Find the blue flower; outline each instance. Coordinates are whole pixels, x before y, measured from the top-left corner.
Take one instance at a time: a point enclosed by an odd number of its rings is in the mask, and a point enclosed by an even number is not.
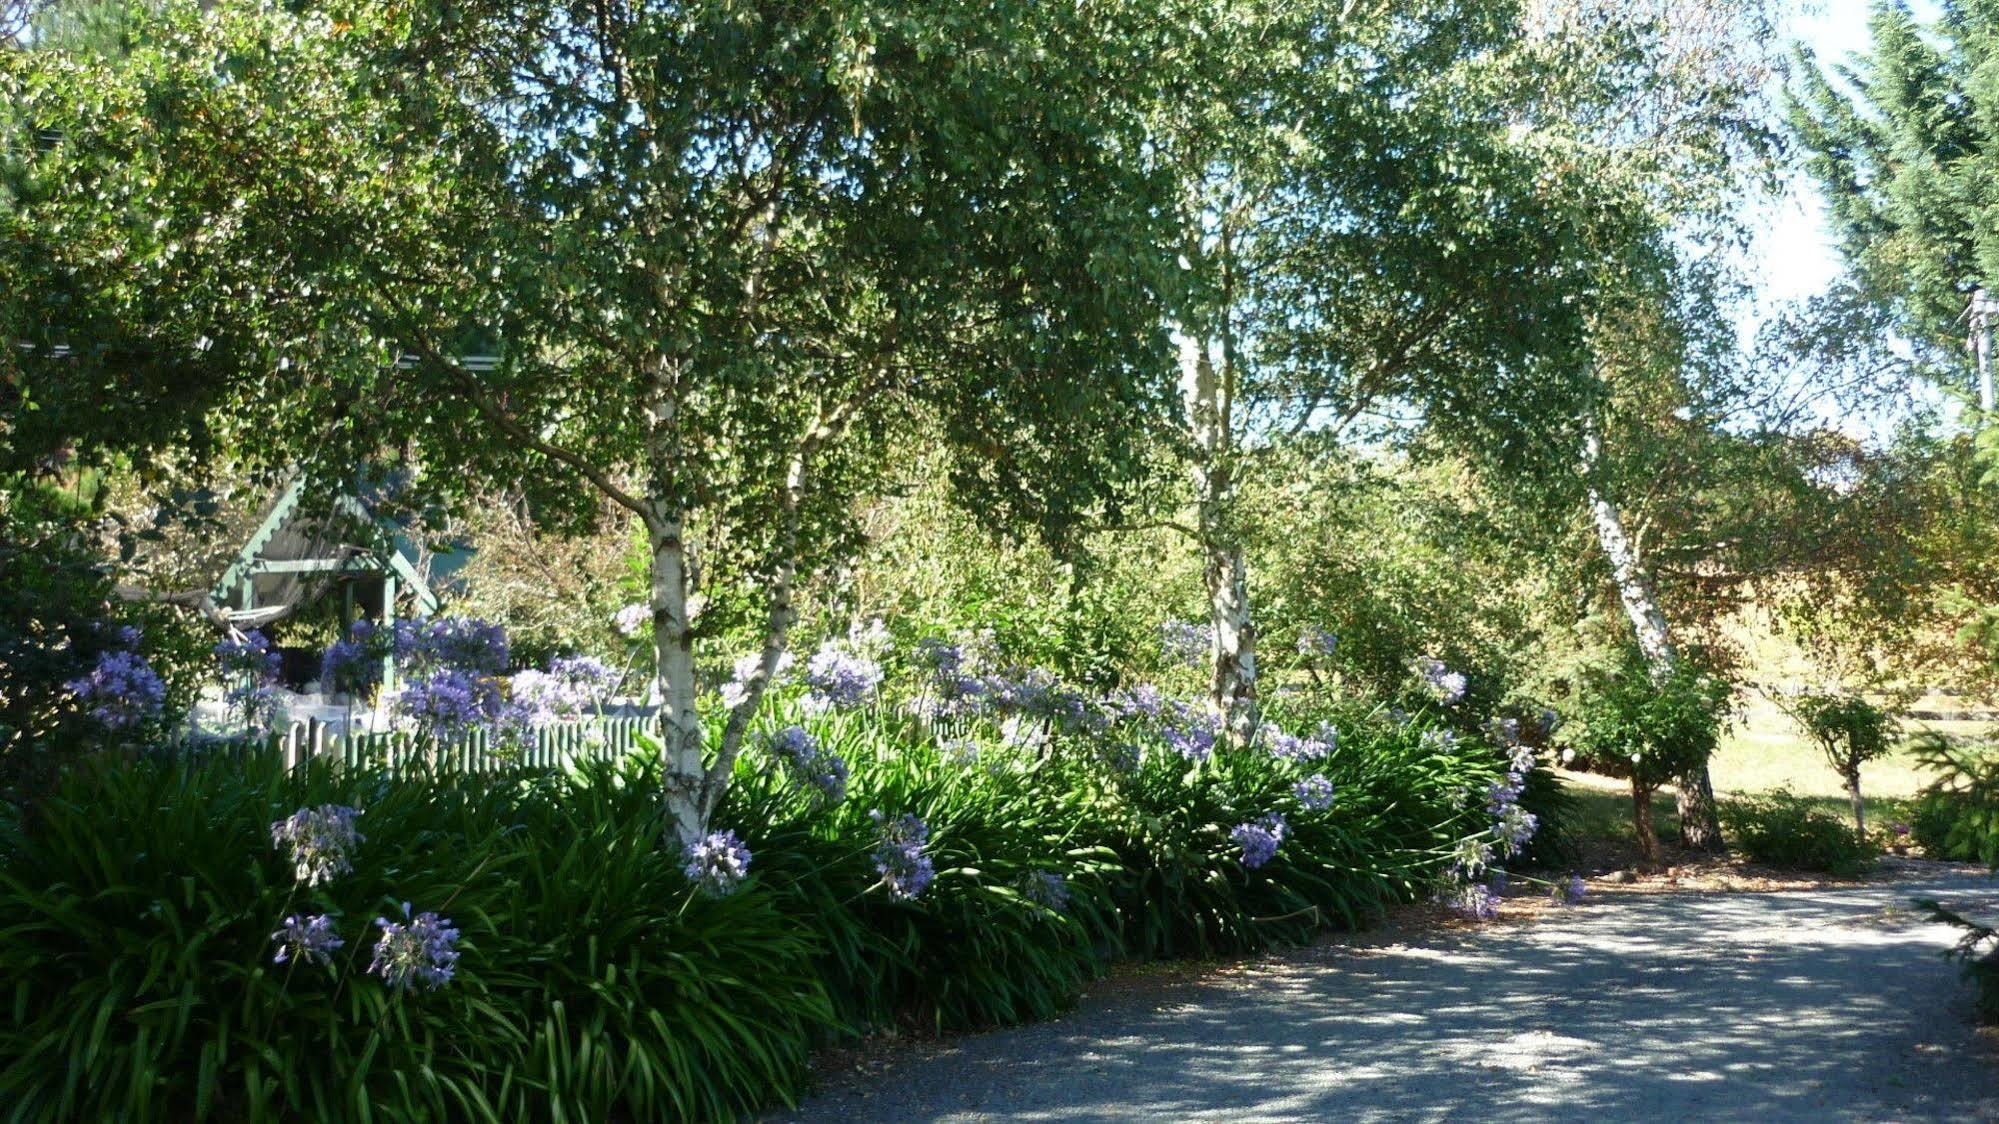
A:
[[[356,844],[366,839],[355,829],[355,821],[361,813],[352,807],[324,803],[317,808],[300,808],[290,816],[271,825],[272,846],[279,848],[289,846],[297,880],[313,886],[352,871],[351,852]]]
[[[396,621],[394,642],[397,658],[409,661],[416,670],[454,670],[473,675],[493,676],[503,674],[509,667],[511,656],[509,642],[503,626],[471,618],[440,618],[423,624],[407,621]]]
[[[1586,881],[1578,874],[1571,874],[1568,879],[1555,884],[1552,890],[1552,896],[1556,902],[1566,905],[1574,905],[1582,901],[1587,891]]]
[[[288,959],[330,965],[332,952],[344,946],[344,942],[333,928],[331,918],[323,913],[302,918],[295,915],[286,918],[282,929],[272,934],[271,939],[280,945],[273,957],[273,963],[285,963]]]
[[[884,679],[884,673],[880,665],[829,641],[818,649],[809,661],[804,678],[814,703],[822,707],[843,708],[857,706],[866,701]]]
[[[618,610],[613,619],[613,625],[618,634],[627,638],[635,638],[652,621],[652,613],[649,607],[642,603],[631,603]]]
[[[736,890],[747,875],[753,855],[732,830],[713,833],[685,846],[684,855],[686,860],[683,871],[688,879],[713,896],[726,896]]]
[[[1160,737],[1170,749],[1190,761],[1203,762],[1212,757],[1220,727],[1219,721],[1214,715],[1183,713],[1174,721],[1160,729]]]
[[[455,948],[460,932],[432,911],[410,916],[410,903],[402,904],[404,922],[394,922],[378,917],[375,923],[381,930],[368,971],[379,974],[390,987],[404,989],[415,981],[434,989],[452,980],[460,955]]]
[[[380,681],[383,661],[388,653],[388,646],[378,639],[378,629],[369,621],[357,621],[350,627],[346,637],[329,646],[321,660],[320,678],[323,689],[357,696],[369,694]]]
[[[129,729],[158,716],[164,705],[165,685],[143,656],[130,651],[115,650],[102,653],[89,675],[64,683],[96,722],[112,730]]]
[[[929,829],[921,819],[909,813],[889,820],[878,809],[868,813],[880,832],[874,854],[874,864],[892,900],[907,901],[920,896],[934,878],[934,866],[927,852]]]
[[[1208,659],[1213,643],[1212,627],[1184,620],[1172,619],[1163,623],[1160,628],[1163,654],[1167,662],[1184,664],[1188,666],[1200,666]]]
[[[1271,813],[1258,820],[1237,825],[1230,833],[1230,838],[1240,847],[1242,866],[1252,869],[1259,868],[1274,858],[1289,833],[1288,823],[1280,813]]]
[[[239,676],[256,681],[276,678],[281,668],[281,655],[271,648],[268,638],[260,631],[254,629],[238,637],[233,635],[215,645],[214,653],[225,676]]]
[[[1469,683],[1465,675],[1451,670],[1441,661],[1426,656],[1418,661],[1417,669],[1429,690],[1438,701],[1447,705],[1455,703],[1463,698]]]
[[[1030,872],[1026,877],[1022,892],[1027,899],[1048,909],[1058,912],[1067,912],[1071,896],[1066,877],[1060,873],[1039,870]]]
[[[1469,919],[1478,920],[1490,920],[1497,917],[1500,909],[1500,898],[1484,885],[1474,884],[1465,886],[1446,896],[1446,904],[1455,912]]]
[[[1331,781],[1322,774],[1315,774],[1295,784],[1293,791],[1300,802],[1307,810],[1321,811],[1331,807],[1335,798],[1335,787]]]
[[[765,750],[777,760],[799,787],[815,789],[823,804],[834,804],[844,799],[850,774],[848,766],[840,756],[825,750],[818,740],[802,727],[793,725],[775,734],[766,735],[763,742]]]
[[[450,669],[434,672],[429,678],[412,682],[397,696],[396,707],[402,715],[437,738],[443,739],[495,722],[501,715],[501,696],[498,682],[491,678],[476,676],[464,670]]]

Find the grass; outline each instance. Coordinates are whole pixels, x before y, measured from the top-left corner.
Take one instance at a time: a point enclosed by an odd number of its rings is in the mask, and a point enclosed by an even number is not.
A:
[[[1842,781],[1815,744],[1804,739],[1786,717],[1768,702],[1755,698],[1723,740],[1711,762],[1711,776],[1719,797],[1763,794],[1787,789],[1844,818],[1850,816],[1850,806]],[[1905,747],[1862,768],[1862,788],[1869,826],[1906,818],[1910,801],[1928,780]],[[1563,771],[1579,803],[1584,836],[1627,846],[1633,843],[1628,785],[1611,778]],[[1907,720],[1904,724],[1907,734],[1929,731],[1959,736],[1999,735],[1999,723]],[[1673,793],[1665,789],[1655,799],[1655,818],[1662,840],[1675,840],[1679,831]]]

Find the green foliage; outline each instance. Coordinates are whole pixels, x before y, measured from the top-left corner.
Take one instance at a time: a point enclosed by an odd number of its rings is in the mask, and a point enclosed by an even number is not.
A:
[[[16,1119],[266,1119],[281,1116],[455,1120],[550,1118],[722,1119],[799,1090],[807,1045],[831,1013],[811,960],[817,942],[768,895],[750,890],[722,900],[693,894],[671,857],[656,848],[654,791],[602,768],[573,779],[508,775],[389,780],[316,767],[293,776],[268,755],[183,762],[142,762],[78,771],[44,807],[33,831],[9,835],[0,864],[0,948],[11,1018],[0,1032],[0,1094]],[[404,901],[448,915],[463,933],[458,976],[444,989],[395,993],[364,972],[374,919]],[[288,859],[272,850],[270,824],[298,807],[339,801],[363,808],[354,873],[313,890],[296,886]],[[307,964],[272,965],[272,933],[290,913],[331,912],[347,942],[331,970]]]
[[[1878,856],[1880,850],[1869,838],[1838,818],[1815,807],[1810,800],[1784,791],[1767,795],[1724,802],[1719,809],[1721,820],[1742,852],[1754,861],[1778,867],[1850,875],[1866,872]]]
[[[1684,661],[1658,680],[1635,647],[1621,645],[1581,656],[1551,684],[1550,694],[1563,718],[1555,740],[1577,768],[1634,781],[1640,787],[1655,788],[1706,764],[1717,742],[1730,691],[1725,682]]]
[[[1930,857],[1962,861],[1978,861],[1999,870],[1999,756],[1989,744],[1959,744],[1944,736],[1931,734],[1913,740],[1913,756],[1919,767],[1934,778],[1918,795],[1916,809],[1911,821],[1912,833]]]
[[[1860,765],[1885,755],[1893,749],[1899,729],[1894,716],[1858,694],[1838,692],[1806,692],[1796,695],[1778,697],[1778,703],[1823,750],[1830,765],[1844,776],[1857,771]]]
[[[1964,976],[1973,983],[1976,994],[1976,1006],[1980,1019],[1987,1023],[1999,1023],[1999,929],[1944,908],[1936,900],[1916,900],[1915,905],[1926,913],[1929,920],[1965,930],[1950,955],[1962,963]]]

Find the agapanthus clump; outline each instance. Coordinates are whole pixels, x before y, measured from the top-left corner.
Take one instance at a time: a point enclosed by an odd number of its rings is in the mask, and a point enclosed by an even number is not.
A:
[[[620,674],[596,658],[584,656],[555,657],[546,671],[532,669],[516,673],[510,680],[510,702],[514,711],[530,725],[570,719],[599,708],[608,700]]]
[[[733,830],[713,833],[685,846],[683,871],[688,879],[710,895],[720,897],[733,893],[747,876],[752,855]]]
[[[731,680],[720,688],[719,694],[725,708],[732,711],[746,702],[749,696],[749,684],[762,667],[763,657],[760,652],[739,658],[733,663]],[[778,656],[766,686],[774,686],[783,681],[793,665],[794,659],[791,653],[785,652]]]
[[[280,673],[281,659],[279,653],[273,650],[267,637],[259,630],[253,629],[246,633],[227,637],[215,646],[214,653],[224,675],[249,677],[255,679],[275,678]]]
[[[395,655],[417,669],[451,669],[477,676],[496,676],[507,672],[511,658],[510,645],[503,626],[472,618],[441,618],[425,623],[399,621],[395,624]]]
[[[804,680],[810,692],[809,703],[824,708],[847,708],[861,705],[872,696],[884,678],[884,672],[879,664],[829,640],[817,650],[808,662]]]
[[[1129,688],[1123,688],[1113,693],[1108,700],[1108,706],[1113,716],[1121,720],[1155,720],[1165,715],[1169,702],[1159,688],[1149,683],[1142,683]]]
[[[1337,652],[1338,636],[1329,630],[1311,625],[1301,631],[1297,645],[1298,654],[1308,657],[1330,657]]]
[[[1314,734],[1308,737],[1289,734],[1274,724],[1266,724],[1259,735],[1264,748],[1271,756],[1291,761],[1313,761],[1329,756],[1337,750],[1338,731],[1329,723],[1322,723]]]
[[[1204,762],[1212,758],[1220,728],[1220,720],[1212,714],[1194,711],[1190,708],[1180,708],[1179,713],[1160,728],[1159,735],[1167,747],[1187,760],[1194,762]]]
[[[1072,897],[1065,875],[1055,872],[1037,870],[1029,872],[1024,881],[1022,893],[1027,899],[1045,908],[1058,912],[1067,912]]]
[[[1424,731],[1420,738],[1419,744],[1426,750],[1438,753],[1448,753],[1455,750],[1458,739],[1453,731],[1434,727]]]
[[[1444,903],[1455,912],[1469,920],[1492,920],[1498,916],[1501,900],[1486,884],[1469,884],[1443,895]]]
[[[874,853],[874,864],[892,900],[907,901],[920,896],[934,878],[934,864],[927,852],[929,830],[926,824],[912,813],[890,819],[877,809],[869,813],[880,834]]]
[[[1440,660],[1424,657],[1418,661],[1417,670],[1432,696],[1445,705],[1454,704],[1462,699],[1468,687],[1467,677],[1462,673],[1452,670]]]
[[[1491,836],[1485,832],[1460,839],[1455,845],[1447,865],[1448,875],[1455,880],[1473,880],[1483,875],[1495,860]]]
[[[493,723],[501,717],[502,701],[497,680],[456,669],[436,671],[427,678],[411,682],[397,695],[396,708],[406,721],[437,738],[446,739]]]
[[[381,679],[383,664],[390,646],[378,627],[371,621],[357,621],[351,624],[345,637],[328,647],[322,658],[320,676],[322,689],[354,696],[364,696],[373,691]]]
[[[1242,866],[1252,869],[1260,868],[1275,857],[1290,831],[1287,821],[1280,813],[1271,813],[1258,820],[1237,825],[1230,833],[1230,837],[1240,849]]]
[[[355,821],[361,813],[357,809],[342,805],[324,804],[316,808],[300,808],[290,816],[271,825],[272,842],[275,848],[289,847],[296,879],[308,886],[315,886],[352,871],[351,853],[356,845],[366,839],[356,830]]]
[[[620,636],[629,639],[636,638],[652,621],[652,610],[644,603],[632,603],[624,606],[615,613],[613,619],[613,627]]]
[[[165,684],[143,656],[131,651],[113,650],[101,653],[90,674],[64,683],[94,721],[110,730],[128,730],[158,717],[164,705]]]
[[[273,957],[273,963],[284,963],[290,960],[330,965],[332,953],[346,944],[333,927],[332,919],[324,913],[302,917],[295,915],[286,918],[281,929],[270,936],[279,946]]]
[[[216,645],[214,652],[225,684],[224,699],[226,705],[247,730],[267,729],[278,721],[282,705],[276,682],[281,666],[281,658],[261,631],[252,630],[244,634],[227,637]]]
[[[381,930],[368,971],[380,975],[390,987],[400,989],[419,982],[432,989],[442,986],[453,978],[460,955],[455,946],[461,933],[448,920],[433,912],[425,912],[412,917],[410,903],[402,905],[404,921],[395,922],[379,917],[375,923]]]
[[[1335,785],[1322,774],[1313,774],[1293,786],[1294,794],[1304,808],[1311,811],[1322,811],[1331,807],[1335,799]]]
[[[793,725],[763,739],[765,750],[774,757],[798,786],[814,790],[822,802],[831,805],[844,799],[849,777],[849,767],[840,756],[825,750],[816,738],[801,726]]]
[[[1206,661],[1213,646],[1212,627],[1183,620],[1173,619],[1165,622],[1160,626],[1162,653],[1167,662],[1197,667]]]

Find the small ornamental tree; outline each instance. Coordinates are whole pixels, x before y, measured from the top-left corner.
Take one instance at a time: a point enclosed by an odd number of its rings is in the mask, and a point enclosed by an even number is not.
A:
[[[1864,805],[1861,793],[1860,775],[1862,764],[1889,754],[1899,735],[1899,725],[1894,716],[1858,694],[1837,690],[1826,690],[1777,695],[1775,702],[1821,749],[1830,765],[1844,779],[1857,830],[1865,832]]]
[[[662,723],[666,820],[681,845],[702,839],[789,635],[797,579],[852,554],[856,502],[880,488],[891,443],[929,440],[945,450],[954,487],[995,523],[1063,539],[1142,471],[1136,445],[1170,400],[1157,196],[1136,99],[1157,53],[1121,39],[1125,5],[844,0],[771,10],[732,2],[474,0],[458,4],[337,2],[298,15],[277,6],[160,5],[115,63],[34,50],[0,66],[7,124],[12,228],[64,232],[15,267],[49,293],[90,293],[91,328],[129,339],[159,310],[179,310],[175,336],[222,341],[206,362],[213,426],[245,455],[278,462],[311,451],[309,469],[341,477],[395,449],[416,499],[458,500],[495,484],[517,485],[540,520],[589,519],[608,501],[643,525]],[[762,619],[756,662],[711,742],[697,707],[696,657],[713,643],[695,609],[708,587],[751,591]],[[68,351],[24,350],[22,384],[59,403],[101,381],[95,353],[71,336]],[[145,233],[136,267],[63,248],[116,243],[126,230]]]
[[[1579,769],[1630,781],[1634,829],[1646,861],[1659,858],[1651,803],[1656,789],[1683,776],[1692,762],[1705,762],[1717,743],[1730,690],[1726,683],[1683,662],[1662,677],[1635,645],[1626,645],[1580,660],[1566,675],[1559,707],[1563,720],[1555,739],[1564,761]]]

